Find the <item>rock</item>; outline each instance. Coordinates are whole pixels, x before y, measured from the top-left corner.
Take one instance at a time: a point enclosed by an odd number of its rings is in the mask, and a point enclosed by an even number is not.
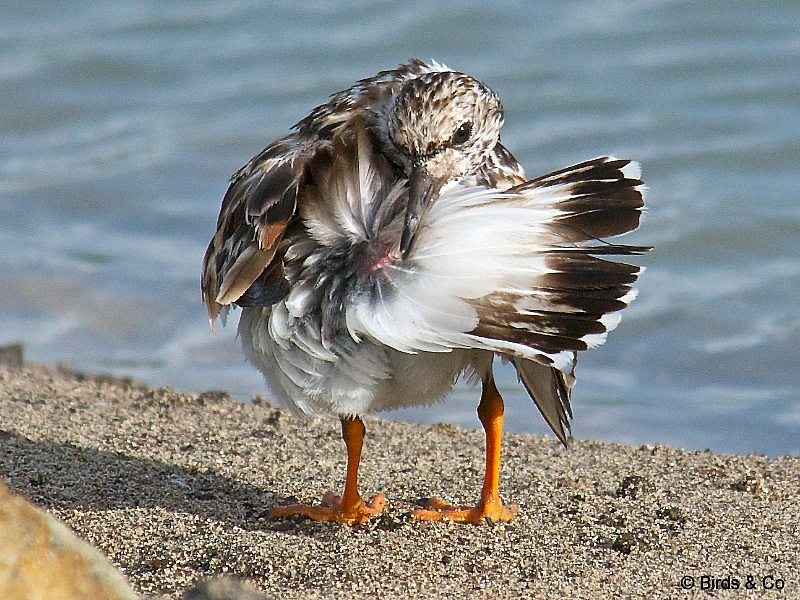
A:
[[[24,349],[22,344],[17,343],[3,346],[0,346],[0,364],[10,369],[18,369],[22,367],[24,363]]]
[[[34,600],[83,600],[91,598],[114,600],[133,600],[138,598],[119,571],[99,551],[80,539],[62,523],[19,496],[12,494],[5,484],[0,480],[0,598]]]
[[[182,597],[183,600],[266,600],[268,598],[248,583],[243,581],[228,577],[219,577],[200,581],[189,589],[185,591]]]

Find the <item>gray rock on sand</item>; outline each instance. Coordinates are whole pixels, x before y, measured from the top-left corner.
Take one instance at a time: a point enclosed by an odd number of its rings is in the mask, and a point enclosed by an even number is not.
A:
[[[99,551],[80,539],[61,522],[10,491],[0,480],[0,598],[11,600],[80,600],[93,599],[116,600],[133,600],[137,597],[120,572]]]

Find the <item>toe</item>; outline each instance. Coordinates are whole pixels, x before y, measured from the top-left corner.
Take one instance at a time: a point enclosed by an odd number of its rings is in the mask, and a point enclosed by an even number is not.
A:
[[[381,514],[386,504],[384,495],[380,494],[372,498],[368,504],[359,497],[352,502],[347,504],[342,503],[341,497],[331,492],[327,492],[323,497],[319,506],[299,504],[293,504],[275,507],[268,514],[268,519],[281,519],[296,516],[303,516],[316,521],[335,522],[351,525],[363,523]]]
[[[412,519],[420,521],[430,521],[441,522],[446,521],[458,523],[468,523],[472,524],[510,522],[518,511],[518,505],[503,506],[499,501],[473,507],[456,507],[443,502],[437,499],[431,499],[428,503],[427,508],[413,510]]]

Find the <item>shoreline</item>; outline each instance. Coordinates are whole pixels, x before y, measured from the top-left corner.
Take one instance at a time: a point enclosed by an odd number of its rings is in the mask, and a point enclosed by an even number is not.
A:
[[[508,525],[480,526],[409,522],[408,515],[420,498],[435,496],[466,505],[477,500],[483,472],[483,433],[448,425],[413,425],[369,417],[360,473],[363,496],[385,493],[389,504],[384,516],[354,528],[304,520],[266,521],[267,509],[288,501],[316,502],[327,489],[341,490],[345,457],[337,418],[299,419],[265,402],[240,403],[219,392],[185,394],[111,377],[90,377],[34,365],[0,366],[0,476],[11,489],[58,518],[111,559],[138,593],[155,598],[180,598],[188,585],[207,577],[227,574],[245,579],[270,598],[411,598],[691,597],[710,576],[709,585],[741,583],[734,597],[763,597],[762,583],[781,579],[786,597],[800,592],[800,458],[740,455],[574,440],[567,451],[555,440],[523,433],[504,436],[501,475],[502,500],[521,506],[517,518]],[[680,588],[683,577],[694,577],[695,591]],[[748,576],[755,577],[756,589],[747,589]]]

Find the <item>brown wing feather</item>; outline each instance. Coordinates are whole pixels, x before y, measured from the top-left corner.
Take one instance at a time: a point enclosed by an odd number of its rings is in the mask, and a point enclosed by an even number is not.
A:
[[[217,224],[217,230],[206,251],[201,284],[204,302],[213,323],[223,306],[237,301],[262,274],[276,257],[276,251],[283,234],[296,212],[297,197],[306,161],[324,141],[317,140],[301,142],[293,136],[288,136],[272,143],[235,174],[223,200]]]

